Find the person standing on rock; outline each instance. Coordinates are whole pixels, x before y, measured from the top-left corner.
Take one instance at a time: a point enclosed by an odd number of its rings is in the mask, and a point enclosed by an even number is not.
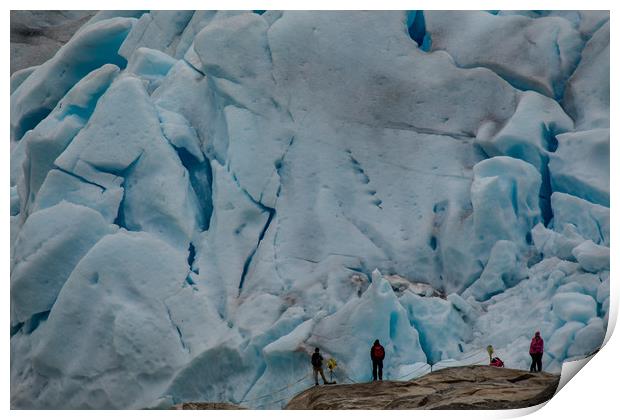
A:
[[[490,363],[492,363],[493,356],[494,350],[493,346],[492,345],[488,345],[486,349],[489,356]]]
[[[530,368],[530,372],[542,372],[542,361],[544,349],[544,342],[541,336],[539,331],[536,332],[533,338],[532,337],[529,353],[531,357],[532,361]]]
[[[313,368],[313,373],[315,382],[315,386],[319,386],[318,379],[318,375],[320,374],[324,384],[329,384],[325,377],[323,372],[322,365],[323,358],[320,353],[320,349],[317,347],[311,357],[311,361]]]
[[[377,376],[382,382],[383,361],[385,356],[385,352],[384,348],[380,343],[377,338],[371,348],[370,353],[371,358],[373,366],[373,381],[377,381]]]

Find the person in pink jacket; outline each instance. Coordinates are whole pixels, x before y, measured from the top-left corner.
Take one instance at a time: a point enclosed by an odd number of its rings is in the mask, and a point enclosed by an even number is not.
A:
[[[532,339],[530,347],[529,353],[531,357],[532,361],[530,368],[530,372],[538,372],[542,371],[542,360],[544,349],[544,342],[541,336],[539,331],[537,331]]]

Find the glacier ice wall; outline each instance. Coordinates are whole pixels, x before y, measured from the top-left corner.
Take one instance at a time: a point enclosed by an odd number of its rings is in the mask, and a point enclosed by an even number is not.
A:
[[[538,329],[547,341],[544,368],[558,372],[564,359],[588,355],[601,345],[609,315],[609,14],[597,12],[297,12],[186,11],[104,12],[95,15],[51,60],[11,81],[11,401],[13,408],[144,408],[191,400],[228,401],[256,408],[280,408],[292,394],[310,385],[307,356],[316,345],[340,363],[335,376],[340,382],[369,380],[368,347],[376,337],[387,347],[386,378],[407,379],[443,365],[485,362],[484,348],[491,343],[509,367],[527,368],[529,338]]]

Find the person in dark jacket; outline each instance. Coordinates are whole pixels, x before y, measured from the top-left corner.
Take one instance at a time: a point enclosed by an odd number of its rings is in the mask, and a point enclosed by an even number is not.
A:
[[[544,350],[544,342],[541,336],[539,331],[537,331],[532,339],[530,347],[529,353],[531,357],[532,361],[530,368],[530,372],[538,372],[542,371],[542,361]]]
[[[377,338],[371,348],[370,353],[371,358],[373,366],[373,381],[377,381],[377,375],[380,381],[382,379],[383,361],[385,356],[385,351],[383,347]]]
[[[318,347],[317,347],[311,357],[311,361],[313,368],[313,373],[315,382],[315,386],[319,386],[318,379],[318,374],[320,374],[324,384],[329,384],[325,377],[323,372],[322,365],[323,358]]]

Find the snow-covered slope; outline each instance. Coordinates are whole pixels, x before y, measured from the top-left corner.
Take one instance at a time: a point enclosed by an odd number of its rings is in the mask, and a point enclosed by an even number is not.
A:
[[[105,12],[96,15],[51,59],[17,81],[11,100],[11,399],[14,408],[141,408],[191,400],[227,401],[257,408],[280,408],[291,395],[309,385],[308,356],[315,345],[338,360],[338,381],[369,379],[368,348],[376,337],[387,347],[386,378],[406,379],[428,371],[428,364],[485,363],[484,348],[490,343],[511,368],[529,367],[528,341],[537,329],[547,341],[545,368],[558,373],[564,358],[583,356],[600,346],[609,317],[609,48],[608,15],[585,12],[555,16],[476,12],[182,12]]]

